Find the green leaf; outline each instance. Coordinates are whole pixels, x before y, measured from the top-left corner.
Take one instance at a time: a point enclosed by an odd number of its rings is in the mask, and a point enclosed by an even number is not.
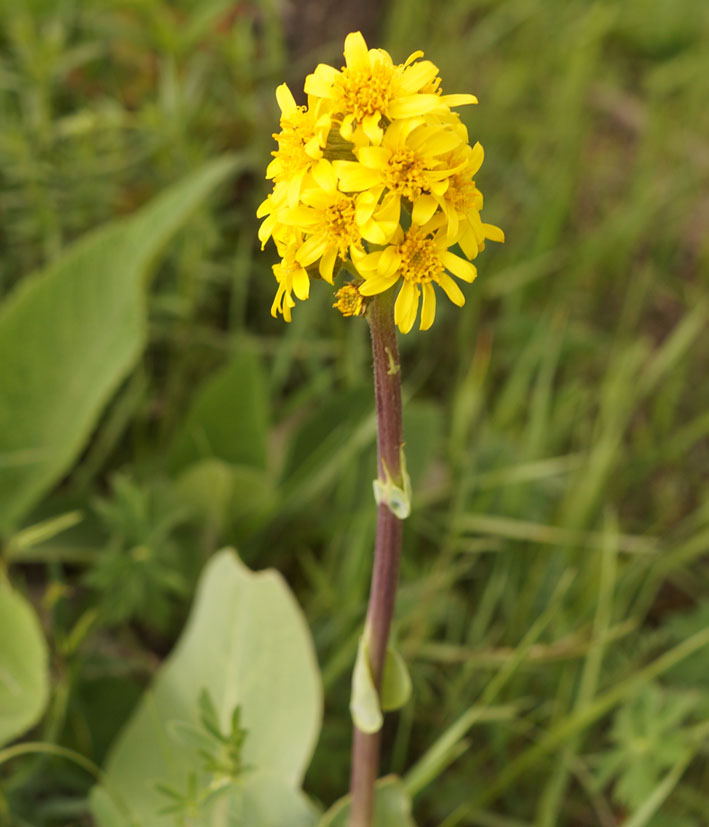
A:
[[[377,692],[373,680],[370,664],[368,634],[366,629],[359,641],[352,680],[350,711],[354,723],[362,732],[369,733],[379,732],[383,723],[382,711],[394,711],[404,706],[410,698],[412,688],[410,676],[404,660],[395,648],[388,647],[382,676],[381,697]]]
[[[263,368],[257,356],[247,349],[236,354],[226,366],[215,372],[199,390],[170,450],[168,464],[174,472],[200,459],[213,458],[234,464],[265,468],[268,424],[268,403]]]
[[[0,532],[9,530],[68,469],[85,444],[105,404],[138,359],[146,340],[146,274],[153,259],[209,192],[233,171],[237,161],[226,157],[206,165],[150,202],[130,219],[116,222],[86,236],[46,269],[23,280],[0,309],[0,349],[2,364],[0,383]]]
[[[371,734],[379,731],[383,723],[383,717],[378,693],[374,684],[370,663],[368,635],[366,631],[359,640],[355,665],[353,670],[350,707],[350,712],[354,723],[360,731]]]
[[[611,731],[612,746],[598,759],[598,779],[605,785],[611,777],[615,779],[614,799],[631,808],[641,808],[658,785],[664,771],[684,762],[690,754],[693,741],[691,729],[685,725],[698,699],[694,694],[663,690],[657,684],[649,683],[616,712]]]
[[[36,723],[43,712],[47,702],[49,685],[48,668],[48,650],[37,617],[28,602],[0,575],[0,666],[0,745],[10,741]]]
[[[404,789],[399,779],[393,776],[388,776],[377,781],[374,818],[372,827],[416,827],[411,814],[411,802]],[[350,804],[350,796],[346,796],[338,801],[320,820],[318,827],[348,827]]]
[[[404,660],[393,646],[388,647],[382,678],[381,699],[375,687],[369,660],[369,638],[366,630],[359,640],[352,680],[352,693],[350,699],[350,713],[355,726],[363,732],[379,732],[384,722],[382,711],[391,712],[404,706],[411,696],[411,679]]]
[[[200,825],[254,824],[263,827],[304,827],[316,821],[313,809],[299,788],[317,737],[321,721],[322,693],[314,650],[304,618],[282,578],[274,571],[251,573],[232,551],[221,552],[210,561],[201,579],[189,621],[172,655],[161,669],[112,750],[107,765],[107,789],[127,801],[136,820],[145,827],[173,827],[174,817],[159,814],[169,802],[156,784],[184,791],[191,775],[202,772],[202,759],[176,737],[176,723],[200,726],[200,693],[207,688],[217,711],[221,728],[228,731],[235,708],[239,705],[246,735],[243,750],[243,764],[249,769],[201,811]],[[120,817],[104,790],[92,794],[92,807],[101,827],[121,824]]]
[[[381,700],[381,706],[384,711],[392,711],[402,708],[408,701],[411,696],[412,688],[411,679],[406,664],[398,650],[390,646],[388,649],[382,677]]]
[[[93,814],[100,827],[173,827],[177,824],[187,823],[196,827],[266,827],[316,827],[318,815],[313,806],[301,792],[293,788],[277,776],[267,772],[246,776],[247,780],[239,784],[239,789],[220,795],[201,810],[198,820],[176,821],[175,814],[165,813],[158,817],[152,816],[146,820],[142,811],[136,816],[137,809],[133,801],[124,805],[133,818],[129,822],[104,788],[95,788],[91,796],[91,806]],[[156,791],[161,809],[165,809],[171,802],[167,795]]]

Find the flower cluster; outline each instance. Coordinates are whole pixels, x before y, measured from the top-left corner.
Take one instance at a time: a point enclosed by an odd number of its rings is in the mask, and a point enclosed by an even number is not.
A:
[[[360,315],[365,309],[368,298],[400,284],[395,306],[395,321],[404,334],[412,328],[421,304],[420,329],[428,329],[434,320],[436,303],[435,283],[460,307],[465,299],[453,276],[472,283],[477,271],[471,262],[484,247],[485,240],[504,241],[502,230],[481,220],[482,197],[473,180],[484,159],[481,144],[470,145],[466,128],[453,108],[478,102],[471,94],[443,94],[437,67],[416,51],[402,64],[395,64],[383,49],[368,49],[360,32],[347,35],[344,49],[345,65],[340,71],[322,63],[306,79],[307,106],[298,106],[286,84],[279,86],[275,94],[281,111],[280,132],[274,136],[278,144],[265,176],[273,181],[273,191],[259,207],[258,216],[264,218],[258,234],[263,246],[272,237],[282,260],[272,268],[279,286],[270,312],[290,321],[295,299],[308,299],[311,278],[321,278],[330,283],[344,265],[356,279],[338,291],[335,305],[345,315]]]

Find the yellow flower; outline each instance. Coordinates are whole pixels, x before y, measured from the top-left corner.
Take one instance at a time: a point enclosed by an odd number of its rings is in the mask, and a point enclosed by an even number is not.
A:
[[[473,260],[484,247],[484,240],[488,239],[500,242],[504,242],[504,233],[496,226],[482,222],[480,214],[483,204],[483,196],[477,188],[473,177],[481,167],[484,157],[483,148],[479,142],[472,147],[466,144],[460,144],[446,161],[453,167],[453,171],[447,182],[448,186],[443,193],[433,192],[429,199],[421,199],[414,206],[412,214],[412,222],[420,225],[427,223],[437,209],[441,209],[447,220],[447,236],[451,245],[457,242],[467,257]]]
[[[400,227],[391,245],[382,250],[364,255],[356,261],[356,265],[365,282],[358,288],[363,296],[372,296],[390,289],[401,279],[402,283],[395,304],[395,321],[402,333],[408,333],[414,324],[418,311],[420,298],[422,302],[420,330],[428,330],[435,318],[436,298],[433,285],[438,284],[454,304],[462,306],[466,300],[457,284],[446,271],[467,282],[472,282],[478,273],[474,265],[449,251],[447,238],[439,220],[435,218],[429,224],[422,227],[412,225],[405,234]]]
[[[291,310],[295,305],[292,295],[293,291],[299,300],[306,300],[309,296],[309,289],[310,283],[307,271],[296,259],[296,255],[302,244],[302,233],[296,230],[291,230],[284,232],[284,240],[277,243],[279,252],[282,257],[281,261],[273,266],[273,272],[278,283],[278,289],[271,308],[271,315],[275,318],[281,312],[286,322],[291,322]]]
[[[300,206],[283,209],[278,212],[278,220],[287,226],[298,227],[306,233],[307,237],[297,254],[298,261],[305,267],[310,267],[319,261],[318,269],[321,277],[329,283],[333,282],[334,267],[337,261],[353,260],[364,252],[362,232],[357,219],[357,198],[342,192],[337,186],[337,179],[331,164],[325,161],[313,169],[313,177],[318,185],[303,192]],[[372,221],[384,227],[391,226],[390,238],[398,224],[399,209],[394,217],[387,212],[388,205],[383,204],[372,211]]]
[[[335,296],[337,300],[332,306],[340,311],[344,317],[349,317],[363,315],[366,309],[366,303],[365,299],[360,292],[357,285],[352,282],[348,282],[336,292]]]
[[[283,209],[278,215],[283,224],[301,229],[308,236],[297,252],[297,260],[305,267],[309,267],[319,260],[319,272],[322,278],[332,284],[334,268],[337,259],[344,260],[350,257],[352,250],[362,250],[362,239],[355,217],[355,200],[337,189],[334,171],[328,161],[314,170],[314,176],[319,186],[307,190],[301,197],[302,203],[296,207]]]
[[[287,198],[290,205],[297,204],[304,177],[323,155],[322,151],[326,144],[331,125],[330,117],[326,110],[325,101],[313,98],[309,98],[307,107],[297,105],[286,83],[277,88],[276,97],[282,113],[280,122],[281,132],[273,135],[279,146],[278,150],[273,151],[274,160],[270,162],[266,174],[266,179],[273,179],[275,183],[287,182]]]
[[[363,227],[362,236],[374,244],[385,244],[390,240],[397,226],[402,198],[411,203],[415,214],[425,210],[427,214],[426,222],[433,214],[439,203],[433,196],[442,197],[448,187],[448,180],[457,170],[449,168],[442,158],[461,145],[462,137],[451,128],[428,125],[417,120],[393,122],[386,131],[381,146],[361,147],[356,152],[358,162],[337,160],[332,163],[341,188],[346,192],[368,192],[359,200],[357,218]],[[396,221],[392,227],[390,221],[385,226],[370,220],[385,191],[383,206],[385,216],[395,215]]]
[[[421,116],[427,113],[477,101],[473,95],[442,96],[439,92],[437,81],[438,69],[431,61],[421,59],[422,52],[414,52],[403,65],[394,65],[391,57],[384,49],[368,49],[362,33],[356,32],[348,35],[345,41],[344,55],[346,64],[340,72],[327,64],[319,64],[314,73],[306,77],[305,90],[308,94],[326,99],[331,102],[333,117],[337,114],[341,117],[340,133],[342,137],[359,145],[370,143],[377,145],[381,143],[384,133],[381,123],[382,118],[390,121]],[[424,92],[427,87],[433,91]]]
[[[269,238],[273,235],[276,237],[279,235],[279,226],[278,215],[287,205],[287,190],[288,186],[287,182],[281,182],[274,187],[274,190],[259,206],[256,213],[257,218],[264,218],[264,220],[259,228],[258,237],[261,243],[261,249],[263,250]]]
[[[258,207],[257,216],[263,220],[257,233],[263,248],[272,237],[281,259],[272,269],[279,285],[271,311],[289,321],[297,299],[308,299],[311,278],[320,278],[332,284],[342,264],[363,280],[349,283],[337,291],[334,305],[345,317],[365,313],[368,298],[391,288],[398,289],[394,317],[402,333],[411,330],[421,306],[420,329],[429,329],[435,317],[436,283],[457,306],[464,303],[463,294],[450,274],[470,283],[476,276],[475,266],[449,249],[458,244],[467,259],[475,259],[487,240],[504,241],[502,230],[481,220],[482,196],[474,181],[484,157],[481,144],[469,145],[468,131],[451,107],[477,102],[473,95],[444,95],[437,67],[416,51],[402,64],[395,64],[385,50],[368,48],[359,31],[347,36],[344,49],[345,63],[341,70],[321,64],[306,79],[307,106],[298,106],[285,83],[277,88],[281,131],[274,135],[278,145],[265,177],[273,181],[273,190]]]

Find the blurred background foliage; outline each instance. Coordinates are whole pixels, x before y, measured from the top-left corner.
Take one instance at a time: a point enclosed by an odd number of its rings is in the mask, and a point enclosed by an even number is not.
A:
[[[267,190],[263,175],[278,120],[273,88],[286,77],[295,90],[318,60],[339,64],[344,34],[357,27],[400,60],[419,47],[439,66],[447,91],[474,91],[481,103],[462,117],[488,154],[477,182],[486,196],[485,218],[505,228],[507,244],[486,250],[463,311],[441,306],[434,329],[401,339],[407,450],[416,506],[407,524],[396,632],[414,681],[414,700],[386,723],[383,768],[405,775],[419,825],[499,827],[639,827],[705,827],[708,822],[709,608],[709,349],[706,336],[709,295],[709,5],[691,0],[630,0],[624,3],[550,0],[389,0],[385,4],[136,0],[2,0],[0,15],[0,295],[8,297],[27,274],[54,261],[74,240],[110,219],[129,215],[186,172],[227,151],[238,155],[238,171],[183,228],[159,262],[149,295],[149,330],[144,355],[117,390],[72,469],[5,537],[4,563],[39,611],[52,654],[53,689],[49,709],[32,737],[75,749],[98,764],[184,622],[198,573],[213,551],[232,543],[251,568],[276,567],[286,576],[306,613],[324,676],[327,715],[305,790],[327,804],[346,790],[349,760],[348,684],[367,596],[373,533],[374,427],[366,324],[331,312],[332,292],[318,284],[289,327],[270,317],[273,253],[258,250],[254,211]],[[87,775],[61,762],[36,757],[0,766],[0,822],[37,827],[87,823]],[[22,529],[59,516],[55,528],[24,544]]]

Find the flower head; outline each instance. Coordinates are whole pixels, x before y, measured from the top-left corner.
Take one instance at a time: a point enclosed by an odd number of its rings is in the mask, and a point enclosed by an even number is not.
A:
[[[366,300],[355,283],[349,282],[339,288],[335,295],[336,301],[333,305],[334,308],[338,309],[343,316],[347,317],[363,315],[366,309]]]
[[[282,113],[281,118],[281,132],[273,135],[278,144],[278,149],[272,152],[274,159],[268,166],[266,176],[277,184],[281,182],[288,182],[287,194],[289,203],[295,206],[299,197],[304,178],[323,155],[323,150],[332,124],[323,100],[310,100],[308,106],[297,106],[292,94],[285,83],[276,89],[277,100]]]
[[[281,112],[281,131],[273,136],[279,144],[265,176],[274,182],[273,190],[259,208],[258,215],[264,219],[258,234],[263,246],[272,237],[282,260],[272,268],[279,286],[271,311],[290,321],[294,298],[307,299],[311,277],[332,282],[343,265],[358,279],[337,290],[335,306],[345,316],[360,315],[366,310],[366,298],[399,286],[395,309],[396,322],[402,332],[410,331],[421,307],[420,329],[428,329],[434,320],[436,301],[434,285],[438,285],[457,306],[464,303],[463,294],[450,274],[470,283],[477,275],[471,261],[484,246],[485,239],[504,241],[502,230],[481,221],[482,198],[474,179],[484,158],[481,144],[469,145],[467,130],[452,108],[477,102],[472,94],[443,95],[437,67],[416,51],[402,64],[396,64],[385,50],[368,48],[360,32],[347,35],[344,52],[345,65],[339,70],[321,63],[306,79],[307,106],[298,106],[285,83],[275,92]],[[458,245],[465,258],[450,251]]]
[[[397,283],[402,282],[395,305],[395,321],[401,332],[406,333],[412,328],[418,313],[420,298],[422,302],[420,329],[427,330],[432,324],[435,316],[436,302],[434,284],[440,286],[454,305],[463,306],[465,299],[460,289],[449,273],[469,283],[477,277],[477,270],[470,262],[450,252],[446,236],[440,221],[434,218],[429,224],[422,227],[412,224],[405,234],[400,227],[392,244],[381,250],[370,253],[358,260],[357,267],[364,280],[359,288],[362,295],[372,296],[387,290]]]

